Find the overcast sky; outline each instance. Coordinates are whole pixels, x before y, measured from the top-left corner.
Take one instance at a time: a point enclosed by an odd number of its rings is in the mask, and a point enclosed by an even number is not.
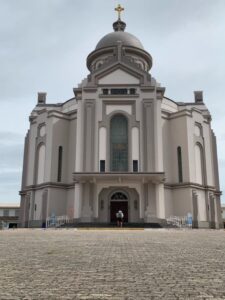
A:
[[[0,107],[1,111],[0,126],[0,203],[12,202],[19,203],[19,196],[22,168],[24,138],[29,126],[29,114],[36,104],[37,92],[42,91],[47,92],[47,103],[62,102],[74,96],[72,90],[88,73],[86,66],[86,57],[95,47],[98,41],[106,34],[112,31],[112,23],[117,19],[113,8],[119,3],[113,0],[0,0]],[[166,96],[177,101],[193,101],[193,90],[204,90],[204,101],[212,115],[212,127],[217,137],[221,189],[225,193],[225,99],[223,90],[225,77],[225,0],[125,0],[119,2],[125,8],[122,18],[127,24],[127,31],[137,36],[141,41],[145,49],[153,56],[153,66],[151,73],[166,89]],[[224,194],[221,201],[225,203]]]

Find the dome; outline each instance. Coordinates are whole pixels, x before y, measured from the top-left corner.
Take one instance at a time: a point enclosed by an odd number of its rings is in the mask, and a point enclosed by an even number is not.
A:
[[[144,48],[142,44],[138,38],[131,34],[123,31],[114,31],[116,32],[112,32],[104,36],[98,43],[96,47],[96,50],[99,50],[98,49],[112,46],[116,46],[118,41],[122,42],[122,45],[126,46],[130,46],[142,49],[143,51],[144,49]]]

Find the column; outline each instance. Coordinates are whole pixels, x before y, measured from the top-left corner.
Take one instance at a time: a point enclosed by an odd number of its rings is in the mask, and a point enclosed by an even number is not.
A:
[[[165,207],[164,190],[164,185],[163,183],[159,183],[155,185],[156,197],[156,207],[157,217],[161,219],[165,219]]]
[[[92,221],[93,213],[93,208],[92,210],[93,202],[93,184],[92,184],[89,182],[85,182],[83,185],[82,205],[81,220],[83,222],[90,222]]]
[[[74,209],[73,211],[74,219],[79,219],[81,216],[81,207],[82,191],[82,184],[80,183],[75,183],[75,187],[74,202]]]

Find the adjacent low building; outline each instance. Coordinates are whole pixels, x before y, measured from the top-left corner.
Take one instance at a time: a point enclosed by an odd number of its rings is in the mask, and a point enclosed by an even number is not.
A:
[[[20,205],[18,204],[12,204],[9,203],[5,204],[0,204],[0,227],[3,228],[16,228],[18,227],[19,219]]]

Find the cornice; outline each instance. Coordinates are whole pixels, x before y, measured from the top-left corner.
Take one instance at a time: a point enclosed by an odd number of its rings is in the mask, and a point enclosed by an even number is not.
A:
[[[148,93],[146,92],[151,92],[155,91],[155,86],[141,86],[140,89],[141,93],[142,92]]]
[[[195,108],[191,108],[191,109],[186,108],[181,110],[180,110],[176,112],[168,112],[167,110],[161,109],[161,112],[165,114],[161,116],[163,117],[161,118],[165,119],[170,120],[186,116],[187,117],[193,118],[193,112],[196,112],[200,114],[205,120],[203,122],[207,124],[211,123],[209,122],[211,121],[207,118],[208,116],[203,115],[202,111],[199,110]]]
[[[27,192],[31,191],[38,190],[46,188],[52,188],[65,189],[69,189],[74,188],[74,183],[67,183],[69,184],[54,182],[48,182],[39,184],[35,185],[32,185],[26,186],[26,188],[20,191],[19,194],[22,195],[26,195]]]
[[[164,96],[165,90],[165,88],[163,87],[156,87],[157,98],[158,100],[162,100]]]
[[[66,113],[61,112],[54,110],[50,110],[52,111],[48,111],[47,119],[48,118],[56,117],[55,118],[66,120],[69,121],[73,118],[72,117],[76,112],[77,111],[73,111],[71,114],[70,112]]]
[[[73,88],[73,90],[75,97],[77,101],[82,99],[82,88]]]
[[[170,183],[166,182],[164,184],[165,188],[172,189],[189,188],[202,189],[200,190],[210,191],[216,193],[222,194],[222,192],[217,190],[215,186],[211,186],[198,184],[193,182],[173,183]]]
[[[100,93],[99,98],[107,99],[111,100],[109,99],[126,99],[127,97],[128,101],[131,97],[132,98],[134,99],[139,98],[139,94],[132,95],[128,94],[116,95],[105,95],[101,94]]]
[[[98,89],[96,88],[98,87],[84,87],[83,90],[85,92],[92,93],[96,93]]]
[[[37,121],[37,116],[35,116],[31,115],[29,118],[30,123],[33,125],[37,123],[37,122],[36,119]]]

